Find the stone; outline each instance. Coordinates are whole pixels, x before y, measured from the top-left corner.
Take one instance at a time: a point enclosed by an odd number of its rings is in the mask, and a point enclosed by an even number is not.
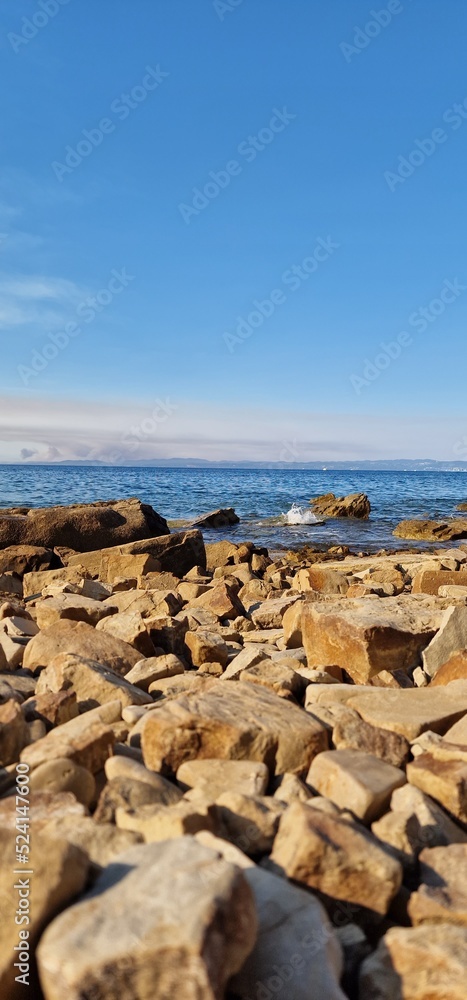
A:
[[[382,815],[388,808],[392,792],[406,782],[405,774],[399,769],[370,754],[358,750],[347,749],[323,752],[315,757],[307,775],[306,782],[315,792],[328,798],[340,808],[350,810],[364,823],[368,824]]]
[[[467,572],[457,570],[453,571],[445,570],[432,571],[423,569],[413,577],[412,588],[414,594],[426,593],[424,594],[438,595],[440,587],[454,585],[467,587]]]
[[[146,658],[139,661],[134,666],[125,676],[126,681],[140,688],[146,692],[152,684],[162,679],[179,675],[184,673],[185,665],[181,659],[174,654],[169,653]]]
[[[66,814],[59,818],[43,823],[42,830],[44,834],[51,837],[63,837],[70,845],[74,845],[86,854],[91,865],[98,869],[107,867],[122,853],[142,841],[141,835],[132,831],[118,829],[115,825],[108,823],[97,823],[88,816],[82,815],[78,816]]]
[[[271,862],[291,880],[302,883],[332,900],[340,900],[370,911],[373,917],[385,916],[402,883],[402,866],[380,846],[375,838],[361,827],[300,802],[294,802],[288,807],[281,820],[271,856]]]
[[[467,598],[467,585],[462,586],[456,585],[444,585],[439,587],[438,593],[440,597],[464,600],[464,602]]]
[[[348,707],[353,708],[369,724],[398,733],[411,741],[427,730],[443,735],[453,723],[467,712],[467,683],[463,681],[456,681],[442,689],[422,688],[385,690],[377,688],[367,690],[351,695],[347,700]],[[337,685],[332,687],[332,691],[336,691]]]
[[[450,923],[467,928],[467,843],[457,843],[449,846],[426,848],[421,852],[419,859],[421,884],[416,892],[412,893],[408,906],[409,915],[413,925],[427,924]]]
[[[133,705],[152,704],[151,696],[116,673],[96,661],[72,654],[62,653],[53,658],[48,667],[41,672],[36,687],[36,696],[48,692],[57,693],[69,690],[75,691],[79,712],[85,712],[107,702],[120,700],[122,706]]]
[[[24,544],[52,548],[57,545],[70,547],[80,552],[116,544],[168,534],[169,530],[166,521],[149,506],[134,498],[117,501],[101,501],[93,503],[30,509],[26,515],[0,517],[0,547]]]
[[[444,686],[455,680],[462,680],[467,681],[467,649],[452,654],[447,661],[442,664],[438,669],[431,682],[431,687]]]
[[[315,566],[310,566],[305,569],[299,570],[297,574],[298,589],[305,591],[315,591],[322,594],[343,595],[347,593],[349,586],[347,575],[343,572],[325,567]]]
[[[305,772],[316,754],[327,748],[327,734],[323,727],[299,708],[256,685],[240,682],[230,687],[226,698],[226,686],[219,681],[212,681],[210,687],[203,692],[186,695],[162,705],[154,712],[150,712],[144,722],[141,737],[144,760],[148,767],[166,774],[174,773],[185,760],[213,758],[261,761],[278,774],[288,771],[300,774]]]
[[[31,995],[39,996],[35,982],[34,949],[43,930],[84,888],[88,871],[88,859],[80,849],[62,839],[48,837],[41,831],[36,830],[31,838],[28,869],[33,871],[33,875],[26,874],[14,875],[15,861],[15,833],[0,829],[0,849],[3,865],[0,874],[0,897],[2,901],[2,915],[1,926],[2,946],[0,960],[0,995],[9,1000],[17,1000],[25,995],[25,986],[34,991]],[[21,926],[16,922],[14,916],[20,904],[20,898],[27,899],[29,921]],[[23,952],[17,945],[24,945],[26,939],[28,947],[24,948],[29,960],[24,963],[18,961]],[[31,974],[26,981],[17,982],[16,977],[29,969]],[[14,963],[22,964],[24,969],[15,968]],[[28,930],[28,938],[24,938],[24,930]]]
[[[127,812],[138,811],[141,806],[156,804],[160,806],[169,805],[175,803],[181,799],[181,794],[175,786],[161,778],[158,784],[126,775],[120,775],[111,779],[104,785],[93,818],[96,823],[114,823],[118,808]]]
[[[201,516],[192,522],[192,527],[203,528],[222,528],[237,524],[240,520],[233,508],[221,508]]]
[[[0,594],[15,595],[19,597],[23,597],[23,589],[21,580],[19,576],[13,573],[4,573],[0,575]]]
[[[102,602],[78,595],[63,594],[57,597],[45,597],[35,603],[35,609],[36,621],[39,629],[44,629],[60,620],[68,620],[85,622],[90,625],[95,626],[103,618],[111,614],[111,609],[107,606],[103,606]]]
[[[368,497],[363,493],[350,494],[343,497],[337,497],[332,493],[328,493],[311,499],[310,502],[313,512],[324,517],[349,517],[363,519],[368,519],[371,511],[371,505]]]
[[[79,590],[82,584],[86,572],[83,566],[77,565],[71,568],[66,567],[44,570],[33,571],[25,573],[23,580],[23,592],[24,598],[33,597],[41,594],[55,585],[59,584],[64,587],[73,586]]]
[[[428,933],[426,927],[392,927],[386,934],[374,952],[364,960],[361,968],[359,1000],[433,1000],[465,1000],[465,971],[467,964],[467,929],[441,923],[430,927]]]
[[[165,653],[172,654],[183,657],[186,652],[185,643],[185,635],[187,631],[187,622],[183,620],[179,620],[175,617],[165,615],[152,617],[145,619],[145,624],[154,646],[156,650],[162,649]]]
[[[97,662],[122,675],[126,674],[141,658],[140,654],[129,644],[113,636],[100,632],[83,622],[59,621],[34,637],[27,646],[22,666],[32,671],[46,667],[58,653],[71,653]]]
[[[355,710],[345,705],[339,704],[332,709],[332,713],[335,718],[335,722],[332,732],[332,743],[337,750],[343,750],[348,749],[362,751],[371,754],[396,767],[400,767],[407,762],[410,750],[410,743],[404,736],[386,729],[370,725],[361,718]]]
[[[48,692],[29,698],[23,705],[23,711],[28,722],[38,719],[45,723],[47,729],[66,723],[78,715],[78,709],[76,695],[72,689],[56,693]]]
[[[0,705],[0,766],[4,767],[18,761],[22,749],[26,746],[29,741],[29,730],[20,706],[16,700],[13,698]]]
[[[268,769],[264,763],[254,761],[209,759],[199,760],[184,761],[178,769],[176,774],[177,782],[184,791],[191,789],[196,790],[203,797],[211,797],[213,801],[223,794],[227,788],[231,792],[249,796],[264,796],[269,779]]]
[[[57,758],[38,766],[30,775],[30,789],[34,791],[47,791],[52,793],[63,792],[72,792],[78,801],[89,808],[95,797],[96,785],[94,777],[90,771],[78,765],[68,758]]]
[[[284,803],[270,796],[249,796],[233,790],[227,790],[216,799],[216,814],[219,818],[223,829],[223,835],[248,856],[254,857],[271,851],[278,828],[280,819],[286,807]]]
[[[8,547],[3,547],[0,553],[0,575],[5,572],[13,572],[19,577],[23,577],[25,573],[36,571],[45,570],[49,568],[54,558],[53,549],[41,546],[21,545],[15,545]]]
[[[448,541],[467,537],[467,519],[451,519],[453,520],[443,522],[426,520],[406,520],[399,523],[393,533],[397,537],[413,540],[440,541]]]
[[[159,565],[159,571],[171,573],[181,579],[194,565],[204,567],[206,559],[203,537],[199,529],[170,533],[161,532],[155,538],[148,533],[146,538],[121,545],[104,548],[98,548],[94,551],[70,556],[69,565],[82,564],[92,576],[100,577],[102,567],[108,557],[115,554],[126,555],[151,555],[156,559]]]
[[[125,1000],[146,1000],[164,996],[187,1000],[197,996],[207,1000],[221,1000],[228,980],[241,969],[255,942],[257,927],[254,897],[242,871],[192,838],[179,838],[168,842],[137,846],[121,855],[117,864],[111,864],[98,879],[93,890],[82,899],[77,907],[70,907],[48,927],[40,942],[38,960],[41,983],[46,1000],[78,1000],[85,990],[103,1000],[111,1000],[124,989]]]
[[[95,774],[103,768],[106,758],[111,754],[115,739],[111,724],[121,718],[121,701],[113,701],[87,712],[49,732],[44,738],[23,749],[20,759],[33,770],[41,764],[60,758],[68,758]]]
[[[160,567],[159,561],[152,555],[145,553],[135,554],[115,552],[110,552],[102,557],[100,573],[101,578],[111,585],[121,578],[137,581],[139,577],[143,577],[148,573],[157,572]]]
[[[234,996],[244,1000],[275,997],[282,1000],[348,1000],[339,985],[342,968],[341,948],[323,907],[313,895],[258,867],[245,868],[244,875],[253,891],[259,923],[257,940],[252,952],[240,971],[229,984]]]
[[[31,790],[28,796],[29,809],[28,814],[28,820],[34,832],[42,827],[46,822],[53,821],[60,822],[67,814],[73,819],[79,816],[83,816],[87,811],[83,804],[79,803],[74,795],[69,792],[60,792],[35,791]],[[13,794],[0,799],[0,829],[14,831],[18,818],[16,798]]]
[[[239,679],[268,688],[280,697],[287,698],[294,701],[300,702],[306,687],[306,682],[303,676],[295,671],[286,661],[273,661],[265,658],[258,664],[242,672]]]
[[[423,655],[423,667],[426,673],[431,677],[435,675],[440,667],[450,659],[452,655],[467,649],[467,606],[455,606],[445,611],[438,632],[425,649]]]
[[[260,606],[252,612],[251,616],[256,628],[267,629],[281,628],[285,613],[291,605],[303,600],[301,595],[296,594],[291,596],[282,596],[275,599],[264,601]]]
[[[210,802],[198,800],[193,802],[187,799],[183,799],[178,802],[167,806],[150,804],[140,806],[134,810],[116,808],[116,823],[119,828],[132,830],[141,833],[146,843],[159,842],[185,836],[193,836],[200,831],[219,832],[219,821],[214,805]]]
[[[445,846],[454,843],[467,843],[467,835],[444,811],[432,798],[413,785],[407,784],[394,791],[391,800],[391,812],[373,824],[372,831],[377,837],[392,846],[399,847],[399,843],[394,840],[392,834],[397,831],[395,826],[387,822],[390,817],[402,817],[405,823],[405,849],[414,861],[424,847]]]
[[[229,655],[228,647],[222,636],[217,633],[201,629],[195,632],[188,631],[185,635],[185,645],[189,651],[191,662],[194,667],[200,667],[203,663],[216,662],[220,663],[224,668],[227,664]]]
[[[129,645],[142,656],[152,657],[157,650],[150,636],[144,619],[139,611],[130,611],[122,613],[114,614],[99,622],[99,627],[96,631],[101,632]]]
[[[407,778],[409,782],[439,802],[450,814],[462,823],[467,824],[467,762],[462,760],[437,760],[431,753],[423,753],[407,765]]]
[[[228,680],[239,679],[243,672],[248,669],[257,665],[266,659],[267,655],[260,644],[246,642],[242,650],[236,654],[225,670],[222,676],[223,680]]]
[[[104,767],[106,778],[110,781],[116,778],[125,778],[134,781],[139,781],[149,785],[159,792],[161,804],[167,804],[178,801],[182,797],[182,793],[176,785],[168,781],[159,774],[146,768],[142,763],[122,755],[115,755],[107,758]]]
[[[157,591],[172,591],[176,590],[180,582],[179,578],[170,572],[163,572],[159,571],[155,572],[150,572],[138,577],[137,584],[137,589],[141,590],[145,589]]]
[[[244,614],[245,610],[234,589],[228,584],[224,582],[219,582],[209,589],[209,591],[196,598],[192,603],[192,607],[201,607],[211,611],[220,619],[227,618],[231,619]]]

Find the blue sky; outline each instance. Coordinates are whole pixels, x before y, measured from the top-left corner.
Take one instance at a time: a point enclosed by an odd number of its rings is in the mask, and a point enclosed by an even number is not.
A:
[[[467,458],[467,417],[465,405],[465,336],[467,328],[466,173],[467,136],[466,9],[464,0],[397,0],[371,5],[370,0],[121,0],[22,0],[1,3],[2,151],[0,174],[0,330],[2,350],[0,401],[0,461],[93,458],[116,461],[162,457],[253,458],[283,461],[286,450],[295,461],[395,457]]]

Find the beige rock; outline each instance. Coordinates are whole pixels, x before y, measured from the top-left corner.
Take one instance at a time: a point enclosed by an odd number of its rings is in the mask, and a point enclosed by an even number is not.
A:
[[[359,1000],[433,1000],[465,1000],[465,969],[467,965],[467,929],[445,924],[438,924],[428,929],[424,926],[412,928],[394,927],[389,930],[374,953],[365,959],[361,968]]]
[[[452,681],[461,679],[467,681],[467,649],[454,653],[447,661],[440,666],[432,680],[431,686],[444,686]]]
[[[145,619],[145,623],[154,646],[157,650],[161,649],[166,653],[174,654],[183,658],[186,652],[185,643],[185,636],[187,629],[187,622],[178,620],[174,617],[168,615],[156,616]]]
[[[350,494],[344,497],[336,497],[333,493],[329,493],[310,499],[312,510],[317,514],[330,518],[349,517],[363,519],[367,519],[371,511],[371,506],[368,496],[363,493]]]
[[[413,577],[412,590],[413,594],[423,593],[437,595],[440,587],[452,585],[457,586],[463,586],[467,587],[467,574],[462,571],[437,570],[429,570],[423,569]]]
[[[440,541],[446,541],[459,539],[467,537],[467,520],[457,519],[452,519],[451,521],[441,522],[426,520],[406,520],[399,523],[393,533],[397,537],[415,540]]]
[[[239,679],[242,673],[251,667],[255,666],[267,658],[267,654],[260,644],[247,641],[243,648],[231,661],[225,670],[222,676],[224,680],[228,680]]]
[[[282,801],[269,796],[249,796],[229,789],[216,799],[216,812],[220,820],[225,836],[237,847],[249,856],[254,857],[271,851],[278,828],[280,819],[284,812],[286,806]]]
[[[0,706],[0,766],[4,767],[19,760],[20,754],[29,741],[29,730],[20,706],[15,699],[10,699],[4,704]]]
[[[96,786],[94,777],[90,771],[78,765],[68,758],[58,758],[38,766],[30,775],[30,789],[34,791],[47,791],[54,794],[60,792],[71,792],[79,802],[88,808],[95,798]]]
[[[99,622],[96,631],[102,632],[128,644],[138,652],[140,656],[151,656],[155,655],[156,650],[147,628],[145,621],[139,611],[129,611],[112,615]]]
[[[372,831],[377,838],[404,854],[406,863],[413,864],[424,847],[444,846],[454,843],[467,843],[467,835],[457,824],[453,822],[434,800],[413,785],[407,784],[394,791],[391,800],[391,811],[372,825]]]
[[[444,735],[445,740],[454,744],[467,745],[467,714],[461,718],[461,719],[448,729]]]
[[[274,662],[266,659],[242,672],[239,679],[263,686],[275,693],[279,696],[300,702],[305,691],[306,683],[303,677],[289,666],[287,662],[279,661]]]
[[[33,830],[38,829],[51,820],[60,822],[68,814],[74,818],[85,815],[87,810],[76,798],[73,793],[67,792],[54,793],[43,791],[31,791],[28,797],[29,801],[28,819]],[[14,831],[18,817],[15,794],[7,797],[0,799],[0,829]]]
[[[296,775],[289,773],[285,773],[281,777],[273,796],[288,805],[295,801],[304,802],[309,801],[312,796],[312,793],[307,784]]]
[[[59,621],[34,637],[27,646],[22,666],[32,671],[47,666],[58,653],[71,653],[96,661],[122,675],[126,674],[141,658],[139,653],[130,645],[113,636],[100,632],[83,622]]]
[[[391,670],[415,666],[423,650],[432,638],[440,621],[440,612],[420,604],[412,597],[404,595],[375,602],[370,598],[322,603],[305,603],[302,618],[303,643],[307,654],[308,666],[338,665],[345,669],[356,683],[365,683],[381,670]]]
[[[47,729],[61,725],[77,717],[78,713],[76,694],[72,689],[56,693],[48,692],[40,694],[29,699],[23,704],[23,711],[28,722],[38,719],[44,722]]]
[[[375,838],[360,827],[299,802],[289,806],[281,820],[270,860],[290,878],[324,894],[334,900],[342,900],[371,911],[374,916],[386,913],[402,882],[402,869],[399,863],[381,848]]]
[[[65,814],[60,819],[56,818],[45,823],[42,827],[43,833],[50,837],[63,837],[69,844],[74,845],[85,853],[93,867],[104,868],[115,860],[122,853],[142,841],[141,835],[133,831],[117,829],[115,825],[108,823],[97,823],[87,815],[80,816]]]
[[[208,571],[213,571],[218,566],[233,565],[238,546],[226,540],[214,543],[208,543],[205,545],[206,553],[206,563]]]
[[[202,607],[213,612],[220,619],[227,618],[232,619],[245,613],[245,609],[236,592],[230,585],[224,582],[219,582],[207,592],[198,597],[191,603],[194,608]]]
[[[115,738],[111,724],[121,718],[121,701],[112,701],[75,718],[51,731],[42,739],[24,749],[21,753],[21,761],[28,764],[32,770],[44,763],[60,758],[71,759],[77,764],[89,770],[94,774],[101,770],[107,758],[111,753]]]
[[[130,683],[140,688],[146,692],[153,683],[162,679],[184,674],[185,666],[182,660],[174,654],[164,654],[159,656],[149,657],[141,660],[126,674],[125,679]]]
[[[406,782],[405,774],[397,768],[368,753],[359,750],[347,749],[324,752],[318,755],[313,760],[306,779],[307,784],[319,794],[328,798],[342,809],[350,809],[363,823],[369,823],[381,816],[387,809],[393,791]]]
[[[258,608],[253,611],[251,616],[257,628],[267,629],[280,628],[286,611],[294,604],[303,600],[302,596],[298,594],[289,596],[285,595],[275,599],[264,601]]]
[[[72,689],[75,693],[79,711],[84,712],[108,702],[120,700],[122,706],[131,705],[152,704],[151,696],[116,673],[96,661],[72,654],[61,653],[52,659],[47,668],[40,673],[36,688],[36,696],[48,692],[56,693]]]
[[[348,706],[356,710],[367,723],[398,733],[411,741],[427,730],[442,734],[458,719],[467,712],[467,683],[463,681],[455,681],[444,688],[432,689],[431,687],[389,691],[376,688],[370,692],[357,693],[348,699]],[[337,685],[331,689],[336,691]]]
[[[112,1000],[124,976],[125,1000],[151,1000],[156,996],[190,1000],[195,996],[208,1000],[221,1000],[228,979],[242,967],[256,940],[256,915],[252,893],[241,871],[192,838],[181,838],[164,844],[142,845],[122,854],[118,871],[111,867],[102,873],[93,891],[80,902],[79,907],[71,907],[47,928],[38,951],[40,977],[46,1000],[79,1000],[85,983],[88,992],[100,991],[100,1000]],[[142,897],[145,901],[143,914],[141,907]]]
[[[295,602],[288,607],[283,616],[282,622],[284,633],[284,644],[286,649],[300,648],[303,644],[302,627],[302,614],[305,606],[305,602]]]
[[[412,762],[407,765],[407,777],[409,782],[439,802],[450,814],[463,823],[467,823],[467,762],[460,760],[440,761],[430,754],[426,753],[419,756]]]
[[[216,662],[221,663],[224,667],[227,665],[229,653],[227,644],[222,637],[217,633],[201,629],[195,632],[188,631],[185,636],[185,644],[189,651],[192,664],[196,667],[200,667],[203,663]]]
[[[467,928],[467,843],[441,847],[425,848],[420,855],[420,868],[421,884],[416,892],[412,893],[408,906],[408,911],[413,925],[427,924],[450,923]]]
[[[31,960],[34,953],[34,948],[44,928],[85,886],[88,868],[88,859],[80,849],[62,839],[51,838],[36,830],[31,838],[28,871],[32,870],[34,875],[28,874],[24,865],[24,873],[14,876],[15,860],[15,834],[0,829],[0,847],[3,864],[0,874],[0,897],[2,901],[0,973],[0,995],[11,1000],[24,996],[28,986],[36,992],[34,981],[34,967]],[[28,902],[29,923],[20,925],[15,922],[15,914],[21,906],[21,899]],[[24,945],[27,941],[28,962],[23,963],[19,961],[22,951],[17,945]],[[22,982],[16,982],[16,977],[29,970],[29,978]],[[23,965],[23,969],[14,968],[14,962]],[[24,934],[24,930],[28,930],[28,938]]]
[[[264,763],[253,761],[233,760],[205,759],[203,760],[190,760],[181,764],[177,771],[177,782],[183,790],[195,789],[204,797],[210,796],[213,801],[223,794],[226,790],[248,796],[264,795],[269,779],[269,771]]]
[[[207,830],[211,832],[220,832],[220,823],[215,807],[211,802],[192,801],[185,799],[167,806],[150,804],[141,805],[136,809],[116,808],[116,823],[119,828],[139,832],[147,843],[163,841],[189,835],[193,835],[202,830]]]
[[[225,686],[221,681],[213,681],[205,692],[185,696],[160,706],[156,712],[149,712],[142,729],[142,746],[145,763],[150,768],[167,773],[175,772],[184,760],[218,757],[233,759],[262,761],[278,774],[287,771],[300,774],[307,770],[315,754],[327,748],[327,735],[324,729],[300,709],[259,686],[241,682],[231,686],[227,698]]]
[[[25,598],[40,594],[45,588],[55,584],[74,584],[78,586],[82,585],[83,579],[87,574],[83,566],[77,565],[73,567],[66,567],[58,569],[41,571],[34,571],[25,573],[23,577],[23,593]]]
[[[343,572],[333,569],[328,569],[327,567],[313,566],[297,571],[299,589],[304,591],[311,590],[324,594],[346,594],[349,586],[347,575]]]
[[[44,570],[48,568],[53,558],[53,550],[49,548],[45,548],[41,546],[19,545],[14,545],[4,548],[0,552],[0,573],[7,571],[14,572],[21,577],[28,572],[39,570]]]
[[[158,776],[160,782],[148,781],[139,776],[136,780],[130,775],[119,775],[108,781],[102,790],[93,818],[96,823],[114,823],[118,809],[127,812],[139,811],[140,807],[156,805],[161,806],[168,805],[178,802],[182,796],[176,786]]]
[[[373,726],[363,720],[354,709],[350,708],[346,705],[336,703],[332,708],[332,714],[335,720],[332,732],[332,740],[334,747],[338,750],[348,749],[362,751],[375,756],[389,764],[399,767],[407,762],[410,750],[410,743],[404,736],[386,729]]]
[[[137,584],[139,590],[145,589],[159,591],[175,591],[180,583],[179,578],[174,574],[170,572],[150,572],[138,577]]]
[[[71,594],[63,594],[56,597],[45,597],[35,603],[35,609],[36,622],[40,629],[45,629],[60,620],[68,620],[85,622],[90,625],[95,626],[99,621],[112,613],[112,609],[107,604],[84,596]]]
[[[455,606],[446,610],[441,621],[439,630],[423,653],[423,667],[426,673],[431,677],[435,675],[440,667],[449,660],[452,655],[467,648],[467,606]]]

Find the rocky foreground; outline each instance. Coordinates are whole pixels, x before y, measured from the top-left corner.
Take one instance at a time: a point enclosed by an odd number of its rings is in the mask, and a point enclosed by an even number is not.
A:
[[[170,534],[165,521],[138,500],[37,512],[17,509],[0,516],[0,778],[1,905],[0,997],[54,1000],[210,1000],[464,1000],[467,966],[467,547],[353,557],[343,549],[272,559],[252,544],[206,543],[199,529]]]

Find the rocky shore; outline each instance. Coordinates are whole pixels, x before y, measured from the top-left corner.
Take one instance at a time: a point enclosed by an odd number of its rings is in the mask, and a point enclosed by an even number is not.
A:
[[[275,559],[252,543],[208,542],[215,513],[232,525],[234,512],[212,512],[187,531],[170,532],[166,521],[148,505],[132,500],[32,511],[22,507],[0,512],[0,782],[1,902],[0,997],[54,1000],[210,1000],[464,1000],[467,965],[467,544],[438,548],[435,542],[461,536],[426,528],[433,540],[432,550],[358,556],[339,546],[324,552],[286,553]],[[326,516],[370,516],[369,503],[330,496],[312,502]]]

